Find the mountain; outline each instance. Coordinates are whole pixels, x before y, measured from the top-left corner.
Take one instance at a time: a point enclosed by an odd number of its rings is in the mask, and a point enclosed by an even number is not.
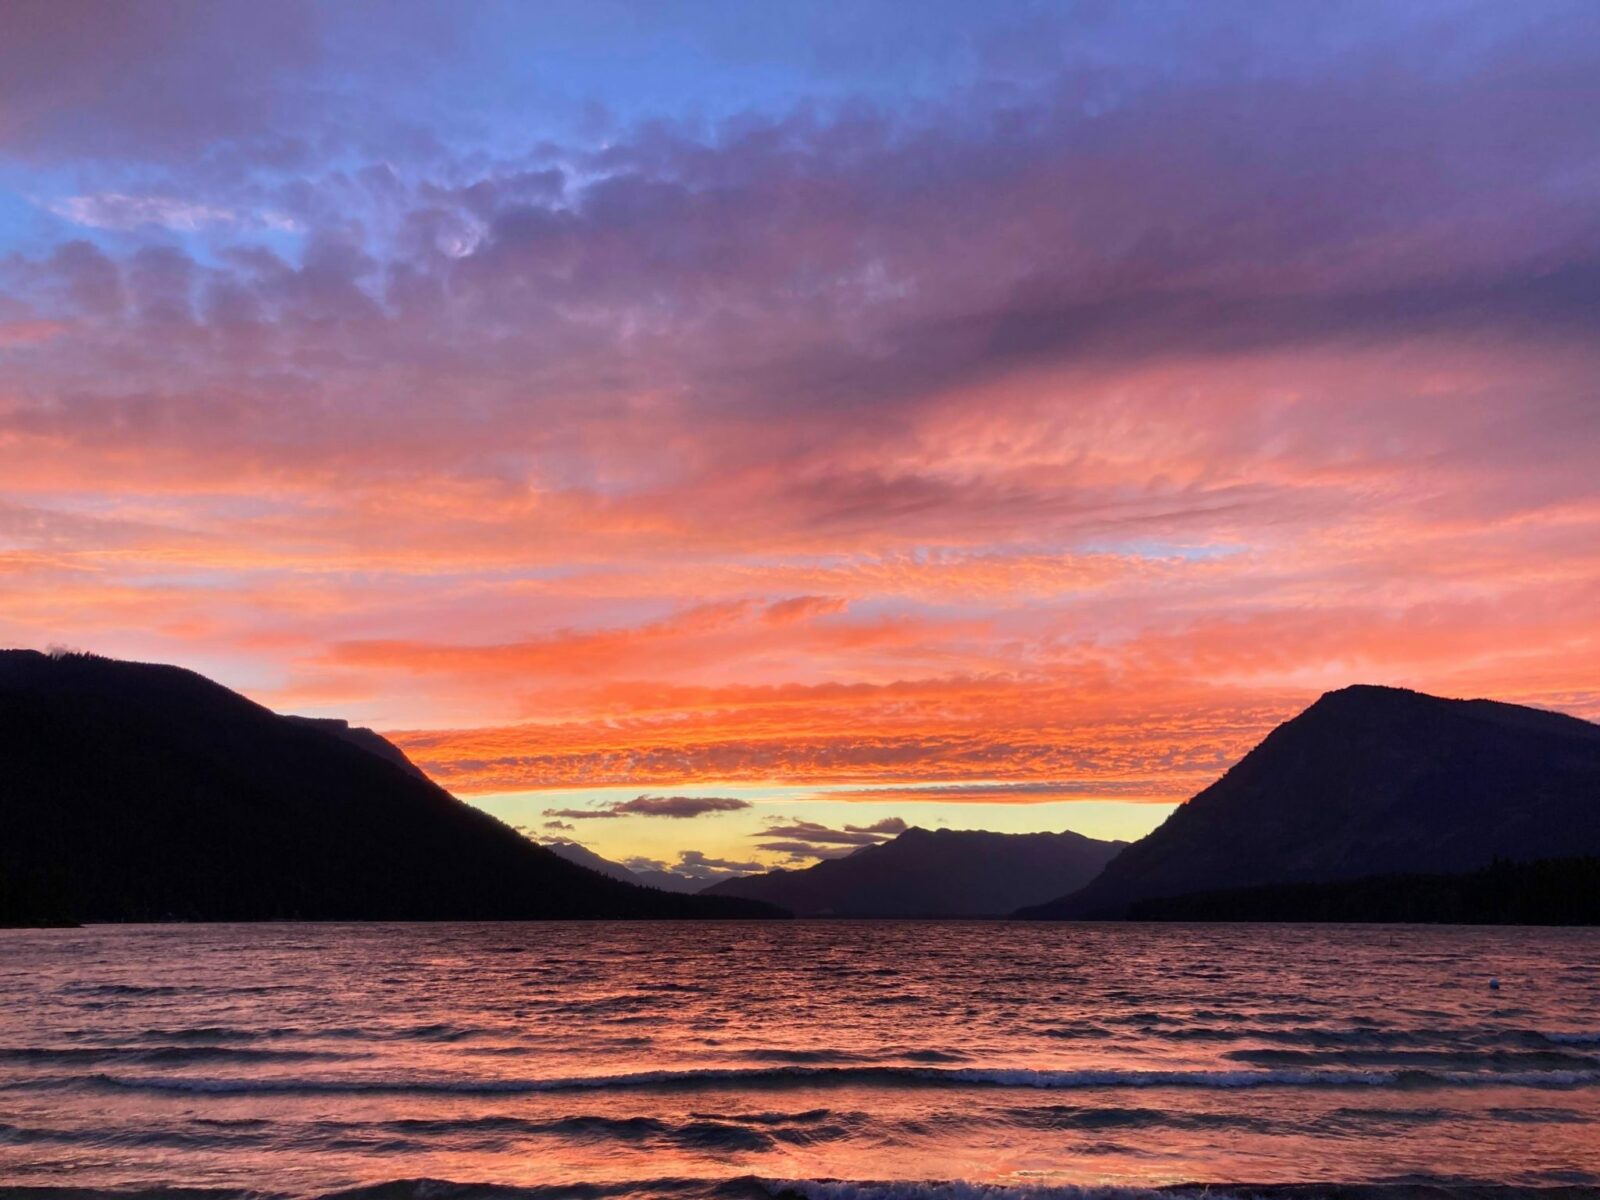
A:
[[[1019,834],[910,828],[892,840],[799,870],[781,870],[719,882],[700,894],[757,899],[786,908],[799,915],[959,917],[1005,915],[1023,904],[1078,887],[1095,876],[1124,843],[1101,841],[1070,832]]]
[[[1600,853],[1600,727],[1566,715],[1485,700],[1450,700],[1394,688],[1355,686],[1326,694],[1301,714],[1277,728],[1219,780],[1175,811],[1162,826],[1126,849],[1087,888],[1016,915],[1043,918],[1128,915],[1131,903],[1225,888],[1345,880],[1381,874],[1470,872],[1500,859],[1523,861]]]
[[[543,847],[566,861],[586,868],[612,879],[635,884],[640,883],[634,873],[624,866],[607,859],[578,843],[566,841],[542,842]]]
[[[697,894],[704,891],[705,881],[686,877],[669,871],[649,870],[647,871],[630,871],[635,880],[643,886],[683,894]]]
[[[71,920],[498,919],[771,915],[772,910],[745,902],[668,895],[602,877],[531,843],[495,819],[446,793],[392,753],[372,749],[373,733],[280,716],[188,670],[79,655],[51,657],[28,651],[0,651],[0,924]]]
[[[543,842],[546,848],[568,861],[597,872],[610,878],[667,891],[687,894],[696,892],[704,888],[704,882],[662,870],[637,871],[605,858],[579,843],[567,841]]]
[[[347,741],[391,762],[418,778],[427,779],[427,775],[411,761],[399,747],[371,729],[353,726],[347,721],[335,718],[320,718],[290,715],[285,715],[284,720],[307,727],[318,729]]]
[[[1419,923],[1550,925],[1600,925],[1600,858],[1541,859],[1526,863],[1499,862],[1476,871],[1450,874],[1398,874],[1322,883],[1292,883],[1222,890],[1133,902],[1128,915],[1135,920],[1182,921],[1406,922]]]

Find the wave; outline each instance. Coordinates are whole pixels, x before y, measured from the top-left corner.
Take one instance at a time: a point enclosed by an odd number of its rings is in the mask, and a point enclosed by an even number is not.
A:
[[[133,1035],[131,1040],[170,1042],[244,1042],[298,1038],[310,1040],[438,1041],[451,1042],[486,1036],[494,1031],[475,1026],[462,1026],[444,1021],[424,1024],[393,1026],[278,1026],[262,1028],[245,1028],[217,1025],[150,1028]]]
[[[265,1063],[285,1063],[346,1060],[348,1055],[330,1051],[306,1049],[265,1049],[248,1047],[201,1044],[127,1047],[111,1046],[42,1047],[0,1047],[0,1062],[55,1065],[98,1064],[181,1065],[208,1062]]]
[[[1600,1070],[1511,1071],[1495,1073],[1476,1071],[1445,1071],[1405,1068],[1372,1070],[1298,1069],[1159,1071],[1091,1070],[1055,1071],[956,1069],[937,1073],[956,1082],[1035,1088],[1156,1087],[1246,1088],[1279,1086],[1294,1087],[1461,1086],[1489,1085],[1571,1087],[1600,1084]]]
[[[226,1149],[236,1153],[242,1146],[269,1145],[272,1137],[256,1129],[222,1129],[217,1131],[170,1129],[62,1129],[19,1125],[0,1122],[0,1145],[45,1145],[81,1147],[88,1146],[104,1149],[156,1148],[181,1151]],[[6,1197],[6,1187],[0,1183],[0,1200]]]
[[[266,1040],[302,1036],[307,1031],[295,1026],[249,1029],[218,1025],[151,1028],[132,1036],[133,1040],[163,1042],[197,1041],[202,1042],[230,1042]]]
[[[1372,1049],[1405,1048],[1471,1051],[1500,1047],[1511,1048],[1600,1045],[1600,1031],[1552,1032],[1518,1028],[1451,1027],[1395,1028],[1373,1027],[1340,1028],[1308,1027],[1279,1027],[1252,1024],[1221,1026],[1202,1024],[1173,1024],[1169,1019],[1158,1022],[1109,1021],[1111,1025],[1135,1025],[1138,1036],[1159,1042],[1240,1043],[1256,1042],[1311,1049]],[[1076,1023],[1036,1028],[1038,1035],[1057,1040],[1103,1040],[1118,1036],[1103,1024]]]
[[[786,1136],[790,1131],[780,1126],[764,1129],[740,1123],[737,1118],[693,1116],[687,1121],[676,1122],[653,1116],[615,1117],[583,1114],[543,1120],[504,1116],[429,1119],[411,1118],[382,1122],[375,1130],[405,1135],[446,1135],[458,1141],[461,1136],[486,1138],[498,1143],[507,1135],[524,1136],[553,1135],[579,1141],[612,1141],[727,1153],[767,1151],[782,1141],[817,1140],[815,1130],[808,1130],[800,1137]]]
[[[1032,1104],[1027,1106],[1003,1109],[999,1114],[1006,1122],[1037,1129],[1089,1132],[1145,1130],[1152,1129],[1231,1130],[1266,1132],[1274,1128],[1275,1122],[1262,1116],[1228,1112],[1190,1112],[1153,1108],[1092,1104],[1080,1105]]]
[[[355,1150],[386,1153],[423,1151],[443,1137],[453,1149],[502,1149],[514,1140],[544,1135],[580,1142],[619,1143],[652,1150],[664,1147],[721,1154],[764,1152],[782,1145],[807,1145],[848,1138],[860,1122],[855,1116],[817,1109],[794,1114],[770,1113],[735,1114],[691,1113],[683,1121],[645,1115],[621,1117],[582,1113],[544,1119],[501,1114],[429,1118],[402,1118],[365,1122],[319,1121],[292,1127],[261,1120],[196,1120],[191,1128],[90,1126],[75,1128],[38,1127],[0,1122],[0,1144],[47,1144],[119,1148],[222,1149],[236,1152],[242,1145],[273,1146],[291,1138],[300,1147],[315,1145],[322,1150]]]
[[[1528,1050],[1374,1049],[1310,1050],[1271,1048],[1230,1051],[1223,1058],[1260,1067],[1305,1066],[1423,1068],[1515,1071],[1520,1070],[1600,1070],[1600,1059],[1588,1055],[1553,1049]]]
[[[235,996],[258,995],[295,990],[295,984],[226,985],[192,984],[173,985],[167,984],[130,984],[81,981],[71,981],[60,986],[56,992],[61,995],[111,997],[160,997],[203,993],[230,997]]]
[[[1244,1089],[1269,1087],[1312,1088],[1441,1087],[1511,1086],[1537,1088],[1576,1088],[1600,1084],[1600,1070],[1564,1070],[1492,1072],[1415,1069],[1340,1070],[1330,1069],[1179,1070],[1035,1070],[1011,1068],[856,1067],[790,1066],[763,1068],[706,1068],[558,1078],[389,1077],[385,1076],[226,1078],[176,1075],[148,1076],[100,1074],[76,1077],[42,1077],[14,1082],[10,1087],[60,1087],[80,1083],[116,1088],[222,1094],[289,1093],[323,1094],[376,1093],[514,1094],[592,1090],[676,1090],[857,1085],[1050,1089],[1179,1088]]]

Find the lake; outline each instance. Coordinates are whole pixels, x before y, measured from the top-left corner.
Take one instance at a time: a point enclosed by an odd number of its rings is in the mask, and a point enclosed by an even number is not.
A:
[[[1035,1197],[1191,1183],[1600,1185],[1600,931],[1510,928],[843,922],[199,925],[0,931],[0,1180],[6,1185],[147,1191],[178,1186],[312,1195],[387,1183],[384,1196],[449,1196],[455,1189],[396,1181],[443,1180],[548,1196]]]

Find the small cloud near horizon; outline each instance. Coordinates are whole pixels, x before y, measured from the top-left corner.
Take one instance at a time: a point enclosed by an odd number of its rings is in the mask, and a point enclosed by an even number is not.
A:
[[[856,852],[861,846],[822,846],[800,841],[776,841],[758,843],[757,848],[767,852],[786,856],[793,862],[802,862],[806,860],[820,860],[846,857]]]
[[[612,802],[595,808],[545,809],[541,815],[556,819],[608,819],[634,815],[686,819],[710,813],[738,811],[752,807],[750,801],[729,797],[710,797],[642,794],[629,800]]]

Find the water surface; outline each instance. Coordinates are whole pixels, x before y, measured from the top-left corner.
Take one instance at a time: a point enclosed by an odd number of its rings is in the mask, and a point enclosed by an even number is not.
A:
[[[549,1195],[804,1196],[877,1195],[1047,1194],[1084,1185],[1136,1189],[1186,1182],[1600,1185],[1600,931],[1381,927],[1063,925],[1020,923],[777,922],[772,923],[159,926],[0,932],[0,1177],[6,1184],[142,1190],[174,1186],[262,1190],[300,1195],[420,1178],[542,1189]]]

